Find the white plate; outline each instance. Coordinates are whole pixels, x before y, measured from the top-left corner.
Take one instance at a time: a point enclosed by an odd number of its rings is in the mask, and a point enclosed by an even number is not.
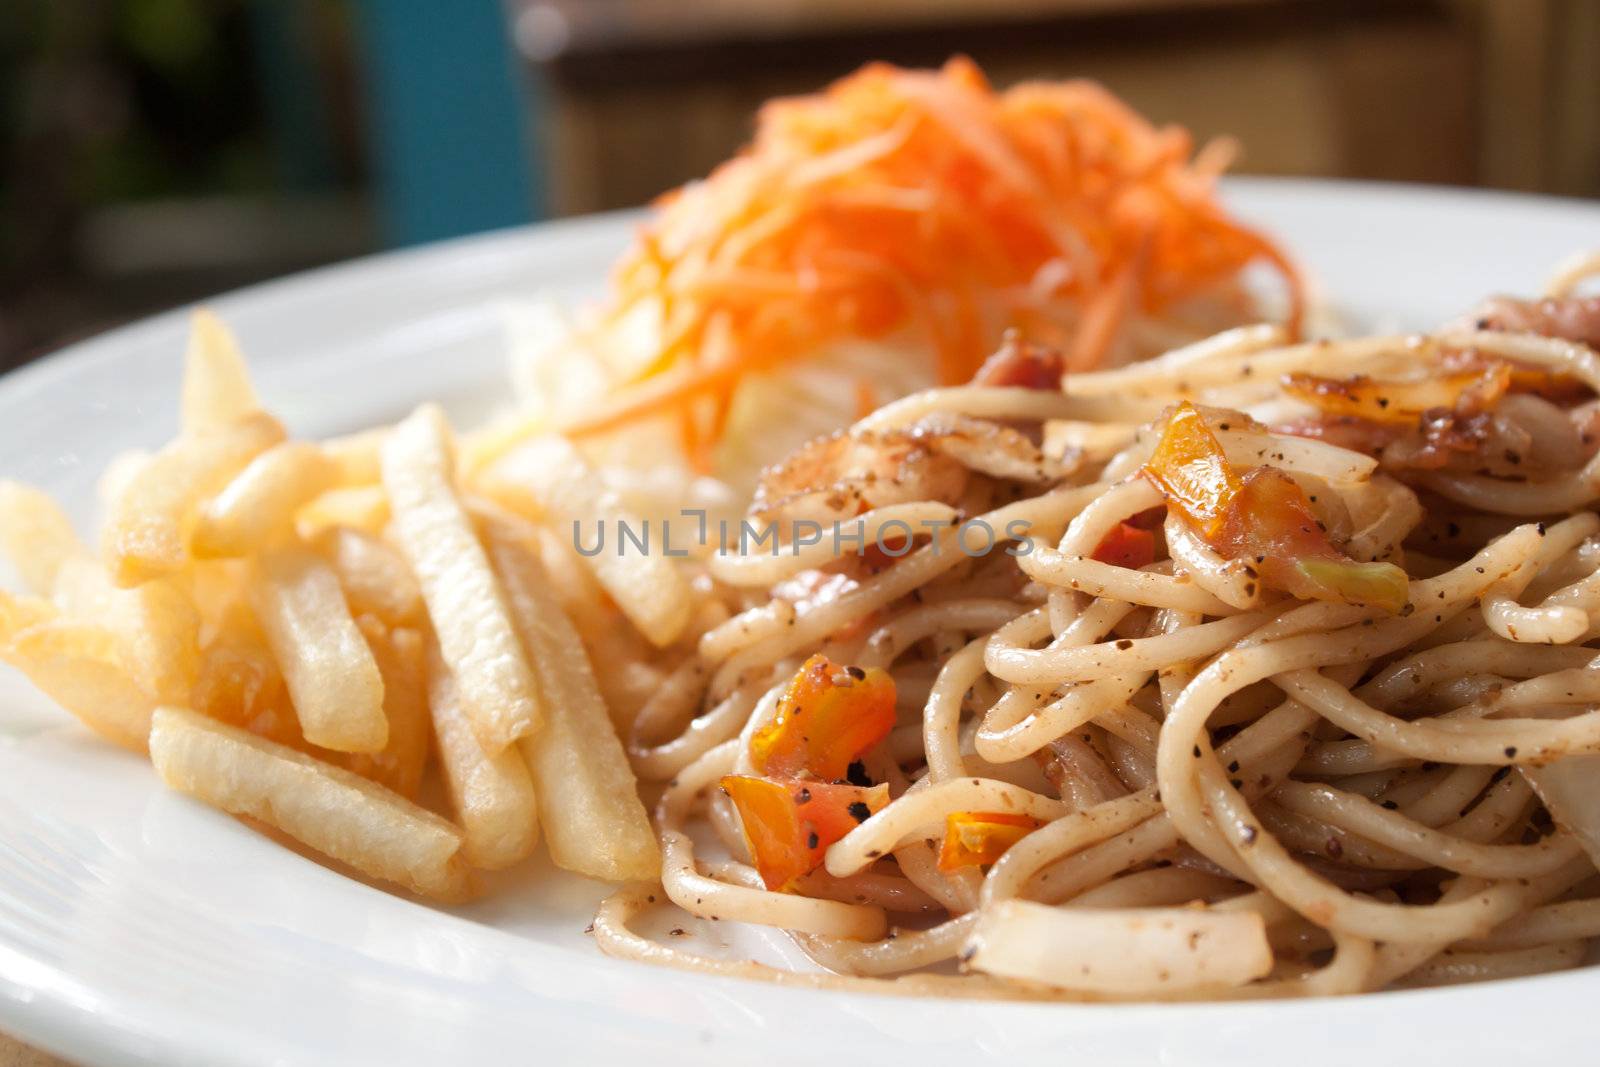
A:
[[[1591,1059],[1600,970],[1456,989],[1301,1003],[1188,1006],[1003,1005],[810,992],[660,970],[603,958],[582,934],[602,887],[534,870],[509,878],[506,892],[454,914],[429,909],[336,875],[159,786],[143,760],[98,744],[11,676],[0,677],[0,1028],[87,1064],[468,1064],[508,1055],[526,1061],[692,1063],[961,1063],[977,1055],[1091,1063],[1341,1063],[1413,1052],[1461,1066]],[[460,414],[498,392],[505,352],[500,303],[544,289],[570,298],[593,294],[627,235],[627,217],[556,224],[362,261],[251,289],[214,302],[240,332],[269,404],[303,434],[336,433],[396,415],[423,397],[445,398]],[[1600,206],[1420,188],[1240,181],[1227,189],[1238,212],[1284,239],[1355,322],[1425,327],[1492,291],[1532,291],[1557,259],[1580,247],[1600,247]],[[61,495],[87,529],[96,472],[120,448],[157,445],[174,431],[183,317],[171,313],[79,346],[0,381],[0,476],[25,478]]]

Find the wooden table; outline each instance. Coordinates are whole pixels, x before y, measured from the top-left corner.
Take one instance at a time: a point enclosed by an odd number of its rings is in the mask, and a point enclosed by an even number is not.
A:
[[[0,1031],[0,1067],[71,1067],[67,1062],[23,1044]]]

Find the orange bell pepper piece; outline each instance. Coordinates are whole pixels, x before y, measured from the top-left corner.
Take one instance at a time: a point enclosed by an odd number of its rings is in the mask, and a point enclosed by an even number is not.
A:
[[[1228,463],[1221,444],[1206,425],[1199,411],[1190,403],[1182,402],[1169,418],[1164,432],[1144,470],[1145,476],[1161,489],[1171,507],[1175,507],[1189,523],[1209,538],[1220,526],[1224,509],[1239,487],[1239,480]]]
[[[1153,532],[1123,521],[1106,534],[1092,554],[1094,560],[1108,564],[1133,569],[1138,569],[1153,563],[1155,556],[1155,537]]]
[[[769,776],[790,777],[806,773],[828,782],[845,779],[850,765],[883,740],[896,723],[894,680],[884,670],[840,666],[819,653],[804,662],[779,699],[774,721],[757,731],[751,741],[751,756],[756,769]]]
[[[889,802],[888,785],[865,787],[788,779],[774,779],[729,774],[720,780],[721,789],[731,798],[740,817],[746,842],[765,885],[769,890],[786,891],[799,878],[821,866],[826,849]]]
[[[949,872],[968,866],[993,864],[1006,850],[1043,824],[1039,819],[1017,813],[960,811],[950,813],[946,819],[946,831],[938,863],[939,870]]]

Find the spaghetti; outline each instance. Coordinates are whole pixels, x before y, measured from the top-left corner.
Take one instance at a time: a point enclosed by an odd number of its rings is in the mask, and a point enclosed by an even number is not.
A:
[[[1276,328],[1240,328],[1138,365],[1066,376],[1061,391],[955,386],[915,395],[869,415],[840,438],[868,450],[835,467],[772,467],[761,492],[790,538],[806,519],[841,523],[880,548],[827,556],[812,545],[765,555],[725,550],[704,561],[703,595],[718,606],[634,721],[632,755],[640,776],[664,783],[656,814],[665,898],[690,915],[788,930],[815,971],[722,961],[642,936],[631,925],[657,898],[633,887],[605,902],[593,928],[602,950],[617,956],[802,985],[1035,999],[1192,999],[1323,995],[1479,980],[1575,966],[1600,930],[1600,829],[1592,815],[1600,740],[1600,517],[1600,458],[1593,440],[1600,362],[1588,346],[1559,335],[1569,307],[1545,331],[1525,315],[1513,330],[1474,320],[1428,334],[1293,344]],[[937,428],[952,417],[1002,421],[1059,465],[1043,483],[1018,476],[982,437],[970,452],[944,448]],[[1600,263],[1594,256],[1563,269],[1549,296],[1562,302]],[[878,699],[891,679],[896,713],[867,733],[866,692]],[[920,526],[880,551],[895,518],[943,520]],[[1429,406],[1392,417],[1390,395],[1429,395]],[[918,440],[919,466],[889,446],[899,434]]]

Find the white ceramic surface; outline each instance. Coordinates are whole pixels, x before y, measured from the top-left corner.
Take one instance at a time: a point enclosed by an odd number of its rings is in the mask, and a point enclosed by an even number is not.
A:
[[[504,892],[456,913],[439,912],[341,877],[160,786],[142,760],[99,744],[11,675],[0,675],[0,1028],[87,1064],[480,1064],[502,1057],[539,1063],[957,1063],[981,1056],[1020,1062],[1227,1064],[1397,1062],[1475,1064],[1592,1062],[1600,970],[1454,989],[1303,1003],[1185,1006],[1002,1005],[808,992],[665,971],[602,958],[582,932],[603,887],[535,869],[507,877]],[[422,397],[442,398],[461,415],[502,393],[502,304],[542,290],[573,299],[596,292],[628,229],[625,216],[537,227],[334,267],[215,300],[240,333],[268,402],[302,434],[336,433],[399,414]],[[1406,187],[1237,181],[1227,191],[1237,211],[1283,238],[1356,323],[1423,326],[1460,311],[1481,293],[1532,290],[1555,260],[1579,247],[1600,247],[1600,205]],[[118,449],[156,445],[173,433],[184,318],[175,312],[83,344],[0,380],[0,476],[29,479],[62,496],[86,528],[93,509],[93,478]]]

